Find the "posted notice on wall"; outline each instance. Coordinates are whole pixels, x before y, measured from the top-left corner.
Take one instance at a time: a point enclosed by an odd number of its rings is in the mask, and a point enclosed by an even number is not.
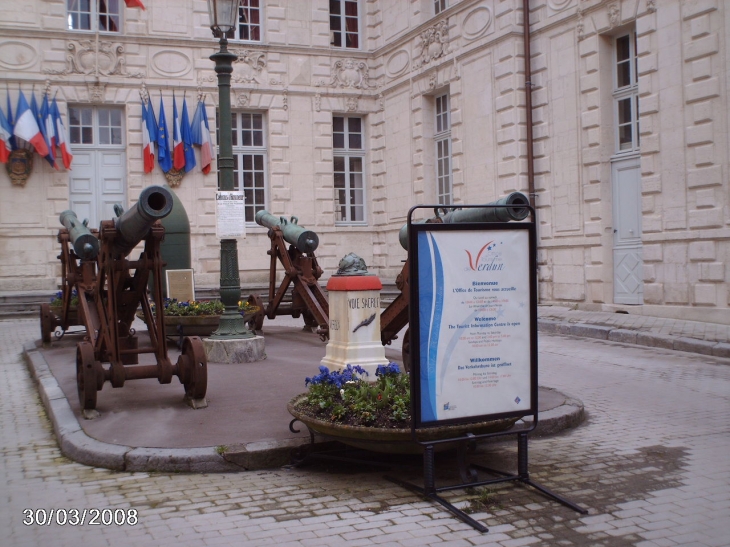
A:
[[[531,404],[531,333],[530,246],[528,230],[497,230],[421,231],[417,232],[419,348],[420,423],[425,423],[514,412],[529,411]]]
[[[230,239],[245,238],[246,234],[245,225],[245,197],[242,191],[220,191],[216,193],[216,234],[218,239]]]

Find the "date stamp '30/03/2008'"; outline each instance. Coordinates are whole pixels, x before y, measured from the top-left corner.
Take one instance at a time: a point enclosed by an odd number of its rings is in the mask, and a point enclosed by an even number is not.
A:
[[[23,509],[23,524],[27,526],[49,526],[53,524],[60,526],[68,525],[73,526],[110,526],[135,525],[139,522],[137,509],[132,508],[122,509],[100,509],[96,508],[86,509],[44,509]]]

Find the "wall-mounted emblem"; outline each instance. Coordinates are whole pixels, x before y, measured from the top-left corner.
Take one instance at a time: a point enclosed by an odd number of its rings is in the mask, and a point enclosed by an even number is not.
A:
[[[33,155],[32,151],[25,149],[16,149],[10,153],[8,161],[6,165],[6,169],[13,185],[24,187],[32,171],[33,163]]]

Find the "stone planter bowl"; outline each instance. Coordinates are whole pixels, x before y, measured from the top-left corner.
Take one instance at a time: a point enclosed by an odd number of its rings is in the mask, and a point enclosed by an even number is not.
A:
[[[297,406],[308,395],[300,394],[293,398],[287,405],[288,412],[312,431],[347,445],[376,452],[396,454],[419,454],[423,452],[423,447],[413,441],[411,429],[396,429],[346,425],[313,418],[300,411]],[[467,433],[482,434],[506,431],[512,427],[518,418],[505,419],[483,422],[435,427],[418,432],[419,441],[439,440],[462,436]],[[455,443],[442,443],[434,446],[437,451],[455,448]]]

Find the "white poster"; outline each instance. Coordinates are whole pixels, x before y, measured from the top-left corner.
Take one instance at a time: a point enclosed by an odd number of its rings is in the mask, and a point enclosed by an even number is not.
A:
[[[230,239],[245,238],[246,234],[245,225],[245,197],[243,192],[229,191],[220,191],[216,193],[216,234],[218,239]]]
[[[530,251],[528,230],[455,231],[418,231],[418,278],[420,374],[421,423],[528,410],[531,404],[531,348]]]

